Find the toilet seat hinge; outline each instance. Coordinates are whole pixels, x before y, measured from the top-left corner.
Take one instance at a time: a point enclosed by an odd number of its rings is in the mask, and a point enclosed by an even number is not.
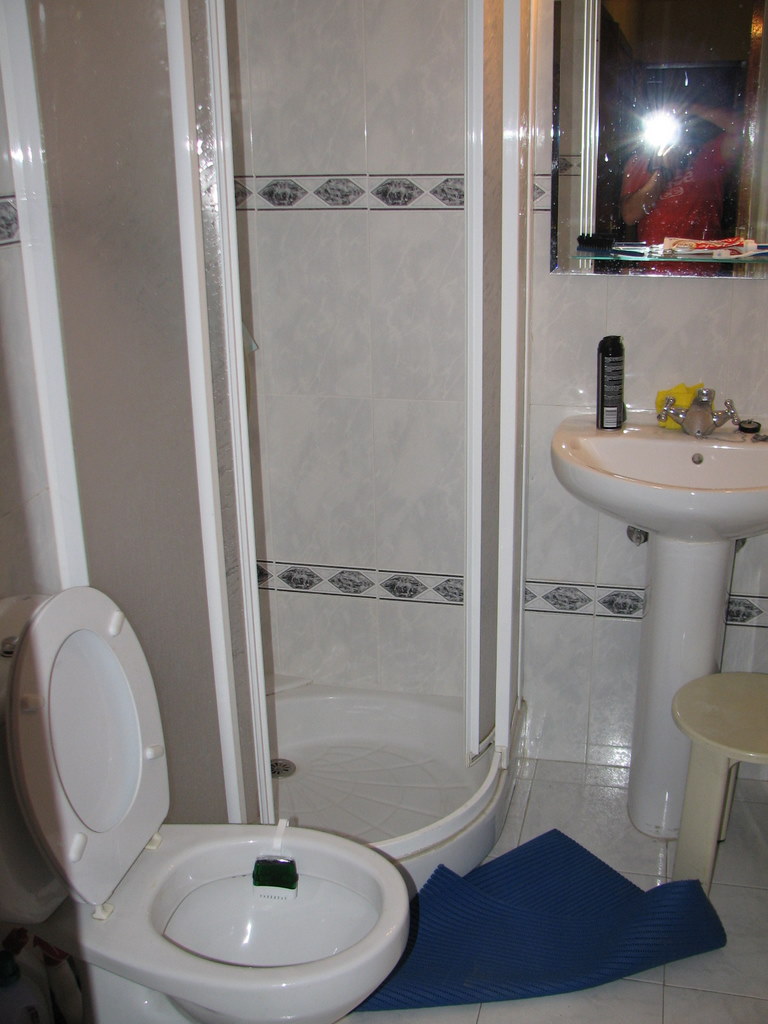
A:
[[[92,916],[96,921],[104,921],[108,919],[114,910],[114,905],[107,903],[105,903],[95,907]]]
[[[162,841],[162,837],[158,831],[152,837],[147,843],[145,847],[146,850],[155,850],[161,845]]]

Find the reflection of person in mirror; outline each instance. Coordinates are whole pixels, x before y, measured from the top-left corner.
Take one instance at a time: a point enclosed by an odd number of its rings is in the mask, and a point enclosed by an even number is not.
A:
[[[637,225],[637,239],[648,244],[660,244],[666,236],[698,239],[718,239],[723,237],[722,219],[725,184],[739,157],[743,135],[743,119],[733,111],[694,104],[687,111],[690,118],[679,140],[653,147],[650,158],[647,149],[634,154],[625,165],[621,193],[621,215],[627,225]]]

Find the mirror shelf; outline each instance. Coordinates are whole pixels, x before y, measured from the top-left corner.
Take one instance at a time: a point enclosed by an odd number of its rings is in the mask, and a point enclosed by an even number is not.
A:
[[[601,253],[592,251],[588,252],[578,251],[571,257],[581,262],[590,261],[608,261],[618,263],[651,263],[690,264],[694,263],[724,268],[734,265],[752,265],[768,263],[768,252],[757,256],[751,256],[735,257],[727,259],[714,259],[706,253],[699,256],[688,254],[681,256],[652,255],[648,256],[619,254],[610,252]]]

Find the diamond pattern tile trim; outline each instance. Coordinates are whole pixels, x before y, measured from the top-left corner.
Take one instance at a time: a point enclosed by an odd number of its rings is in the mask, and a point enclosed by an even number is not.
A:
[[[391,596],[401,598],[409,599],[418,596],[426,590],[425,585],[419,580],[413,576],[409,575],[394,575],[385,580],[381,585]]]
[[[635,617],[638,613],[642,613],[644,606],[644,598],[634,591],[620,590],[614,590],[599,598],[599,603],[613,615],[628,617]]]
[[[464,209],[465,187],[463,174],[438,174],[370,175],[363,172],[331,175],[313,175],[295,174],[275,176],[236,175],[234,189],[237,210],[241,212],[311,209],[318,210],[361,210],[393,211],[433,209],[460,211]]]
[[[446,177],[441,183],[430,190],[431,194],[440,200],[444,205],[459,208],[464,206],[464,182],[463,177]]]
[[[464,606],[464,577],[447,574],[427,574],[419,572],[392,572],[380,569],[277,562],[260,560],[257,567],[259,587],[263,589],[370,599],[394,600],[404,602]],[[622,619],[642,619],[645,611],[645,593],[642,588],[593,586],[589,584],[530,580],[525,584],[524,597],[526,611],[562,614],[591,615]],[[768,596],[730,595],[726,615],[727,625],[768,628]]]
[[[406,178],[389,178],[372,190],[371,194],[387,206],[392,207],[401,207],[410,205],[413,201],[423,194],[423,190],[411,180]]]
[[[19,230],[18,216],[15,197],[0,197],[0,245],[8,244],[20,241]]]
[[[745,624],[755,625],[757,619],[764,615],[764,611],[754,600],[747,597],[739,597],[731,596],[729,599],[726,616],[726,623],[731,624],[747,625]]]
[[[301,563],[282,563],[263,560],[258,562],[258,582],[262,589],[358,598],[462,606],[464,599],[464,579],[452,574],[434,574],[385,571],[381,569],[331,566]]]
[[[236,178],[234,185],[235,201],[236,207],[245,206],[253,194],[252,190],[240,179]]]
[[[582,610],[592,603],[592,598],[586,594],[578,586],[558,586],[543,595],[544,600],[560,611],[578,612]]]
[[[451,578],[446,580],[434,587],[434,590],[449,602],[461,604],[464,598],[464,593],[463,580],[459,578]]]
[[[645,593],[643,588],[594,586],[590,584],[527,580],[525,585],[524,598],[526,611],[588,615],[626,619],[642,619],[645,613]],[[726,612],[726,623],[731,626],[768,628],[768,596],[742,595],[730,595]]]
[[[351,179],[344,177],[328,178],[319,188],[314,190],[314,194],[320,197],[328,206],[347,207],[364,195],[364,190]]]
[[[273,179],[258,192],[271,206],[280,207],[292,207],[307,194],[306,190],[293,179]]]
[[[346,569],[338,572],[329,578],[329,582],[335,586],[341,593],[350,594],[361,594],[373,587],[374,583],[363,573],[356,570]]]
[[[321,577],[316,574],[312,569],[304,566],[293,566],[279,574],[281,579],[290,589],[302,591],[310,590],[321,582]]]

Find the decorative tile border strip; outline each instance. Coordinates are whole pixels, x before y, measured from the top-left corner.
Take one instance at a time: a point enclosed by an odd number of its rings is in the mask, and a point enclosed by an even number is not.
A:
[[[259,588],[277,591],[449,605],[464,605],[464,578],[453,575],[390,571],[377,569],[333,566],[294,562],[280,562],[259,560]],[[645,611],[645,589],[599,586],[588,584],[547,581],[527,581],[525,589],[525,611],[583,615],[627,619],[642,619]],[[731,595],[725,619],[728,625],[768,627],[768,597]]]
[[[390,571],[378,569],[331,566],[293,562],[278,562],[259,560],[259,588],[286,592],[318,594],[446,605],[463,605],[464,585],[462,576]]]
[[[619,618],[642,618],[644,613],[644,590],[635,588],[609,587],[570,583],[527,581],[525,591],[525,607],[526,611],[553,612]]]
[[[560,153],[558,161],[558,174],[561,176],[567,176],[580,177],[581,173],[581,154],[564,154]]]
[[[15,196],[8,196],[6,197],[0,197],[0,245],[4,245],[20,242],[18,218]]]
[[[614,588],[597,586],[597,600],[596,615],[601,616],[628,618],[643,618],[645,611],[645,593],[643,589],[627,588]]]
[[[235,176],[235,195],[237,209],[242,211],[300,209],[361,209],[366,210],[441,209],[464,210],[464,175],[451,173],[435,175],[369,175],[365,174],[258,176]]]
[[[532,187],[532,206],[533,212],[547,211],[551,211],[552,195],[552,188],[551,175],[535,174]]]
[[[761,597],[738,595],[730,595],[726,616],[726,624],[754,627],[768,627],[768,597]]]
[[[640,619],[644,617],[645,603],[645,591],[641,588],[628,588],[597,586],[589,584],[546,581],[527,581],[525,589],[525,611]],[[768,597],[730,595],[726,614],[726,624],[731,625],[768,628]]]

